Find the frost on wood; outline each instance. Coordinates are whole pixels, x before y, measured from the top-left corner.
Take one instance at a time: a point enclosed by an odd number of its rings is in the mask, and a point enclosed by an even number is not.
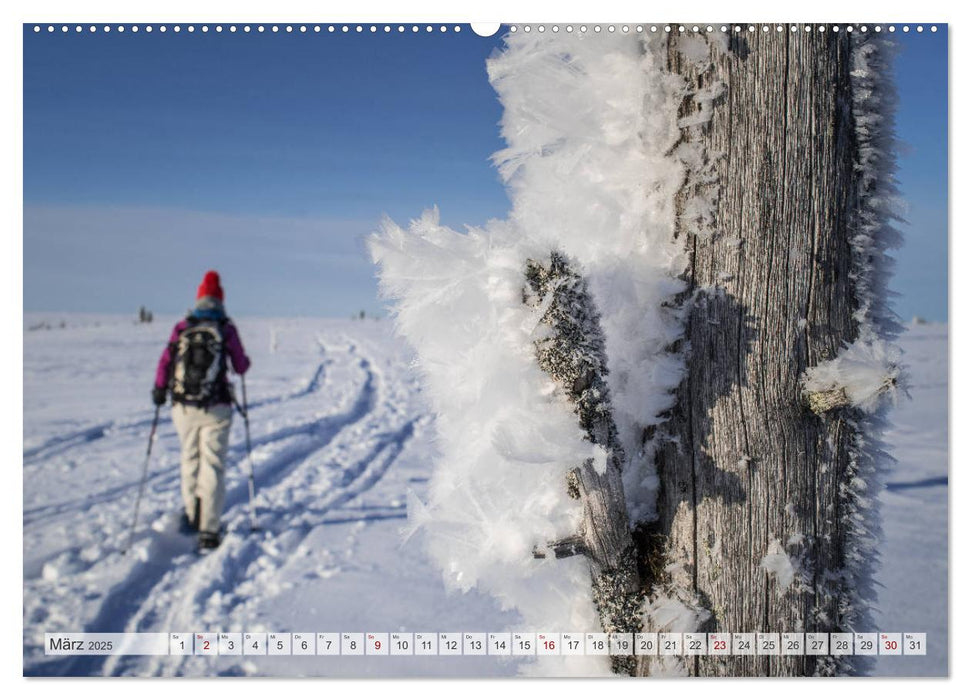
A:
[[[643,608],[646,629],[668,624],[723,631],[749,630],[770,622],[773,629],[828,631],[865,627],[878,529],[873,508],[881,452],[878,436],[883,405],[870,414],[859,377],[826,388],[847,406],[815,416],[803,401],[804,379],[818,380],[847,346],[891,341],[895,322],[884,301],[894,233],[892,103],[885,46],[857,33],[774,33],[706,38],[673,33],[669,36],[517,34],[488,63],[488,76],[503,104],[502,133],[508,146],[493,157],[514,203],[508,220],[460,234],[441,226],[433,210],[406,231],[389,222],[371,245],[385,292],[395,299],[398,327],[416,348],[428,399],[436,414],[441,454],[423,503],[409,509],[410,527],[420,534],[451,586],[488,591],[537,627],[590,629],[630,611],[596,609],[588,591],[633,585],[591,574],[582,556],[534,558],[535,548],[569,541],[585,528],[590,479],[615,479],[621,454],[628,515],[643,545],[637,567],[655,584]],[[599,311],[602,338],[592,342],[577,328],[577,359],[555,347],[554,291],[523,303],[523,274],[527,259],[549,271],[550,250],[559,250]],[[833,674],[857,670],[851,657],[696,657],[680,669],[700,675]],[[778,541],[796,567],[795,578],[783,591],[761,565],[770,543]],[[596,424],[599,385],[585,370],[598,363],[612,400],[613,426]],[[551,661],[573,672],[607,670],[602,660],[581,657]]]
[[[894,266],[890,251],[900,245],[901,237],[894,223],[901,221],[901,205],[896,178],[895,112],[897,103],[892,64],[896,44],[880,37],[859,35],[852,39],[852,86],[856,144],[854,163],[858,175],[851,243],[853,254],[852,275],[858,306],[854,317],[859,327],[855,343],[870,346],[862,351],[885,363],[887,358],[898,367],[899,351],[893,343],[902,327],[889,304],[890,293],[888,285]],[[847,559],[838,574],[841,579],[841,620],[845,629],[863,629],[872,627],[872,609],[878,598],[873,579],[882,537],[878,500],[883,472],[892,459],[887,453],[882,438],[886,428],[886,414],[892,402],[883,401],[868,410],[866,406],[850,412],[845,421],[852,431],[846,480],[840,494],[843,527],[846,534]],[[853,657],[851,671],[865,673],[872,663],[868,657]]]
[[[640,632],[641,583],[639,579],[635,549],[630,534],[621,476],[624,454],[618,439],[606,377],[608,373],[603,337],[596,308],[585,283],[562,254],[554,251],[547,262],[530,259],[526,264],[523,303],[542,311],[541,323],[547,331],[534,341],[538,364],[555,382],[575,413],[587,440],[594,444],[597,452],[571,473],[575,478],[576,492],[583,505],[584,517],[579,533],[590,562],[594,602],[599,612],[602,629],[607,632]],[[618,673],[632,673],[635,667],[634,657],[612,657],[612,669]]]
[[[895,224],[903,221],[904,206],[896,180],[896,158],[895,113],[898,99],[893,80],[892,60],[897,48],[890,39],[854,34],[850,78],[856,142],[854,165],[857,175],[853,229],[850,241],[853,254],[852,278],[854,283],[858,306],[854,314],[859,326],[859,338],[867,343],[877,339],[893,340],[902,329],[899,319],[889,306],[889,280],[895,267],[890,251],[900,246],[902,237]]]
[[[532,559],[532,547],[569,540],[583,518],[575,467],[590,458],[609,475],[610,459],[586,440],[572,411],[553,418],[553,408],[564,409],[547,394],[552,380],[537,366],[533,343],[542,313],[521,303],[523,267],[527,259],[544,260],[555,249],[574,261],[601,316],[616,432],[627,461],[623,474],[630,520],[639,523],[655,517],[654,427],[661,421],[683,372],[681,313],[672,300],[685,288],[678,276],[688,263],[681,243],[675,240],[675,200],[686,166],[670,154],[680,135],[677,123],[683,81],[665,70],[664,43],[657,38],[619,33],[594,37],[517,33],[506,38],[506,46],[487,61],[488,76],[503,106],[502,133],[507,146],[493,157],[514,204],[508,220],[463,235],[441,228],[433,211],[412,223],[408,232],[389,222],[371,246],[385,293],[396,300],[397,327],[416,348],[428,398],[436,412],[442,452],[426,500],[410,526],[426,542],[449,582],[464,589],[480,587],[546,629],[595,629],[599,618],[591,602],[589,572],[581,557]],[[603,672],[608,666],[595,656],[537,660],[537,665],[559,664],[559,673]],[[497,534],[517,530],[527,551],[529,582],[517,580],[524,572],[518,547],[501,554],[496,544],[513,540]],[[494,533],[488,524],[502,505],[509,509],[508,518],[497,517]],[[517,285],[514,307],[510,292]]]
[[[796,569],[779,540],[774,540],[770,543],[768,551],[761,561],[761,566],[768,574],[774,578],[779,590],[784,590],[791,585],[795,577]]]
[[[803,378],[803,391],[813,412],[821,415],[829,411],[848,406],[858,408],[867,413],[873,413],[878,409],[884,397],[892,398],[897,388],[901,386],[900,352],[897,347],[879,339],[868,343],[859,339],[842,349],[835,358],[807,369]]]
[[[716,101],[723,97],[727,85],[717,78],[700,85],[698,80],[689,79],[683,83],[677,125],[680,131],[679,141],[672,153],[684,165],[684,181],[676,199],[678,211],[677,224],[678,237],[694,236],[704,240],[715,234],[715,222],[720,186],[717,175],[717,164],[722,155],[719,150],[708,147],[703,137],[712,120]],[[683,35],[672,45],[677,65],[685,64],[689,72],[705,75],[710,73],[714,57],[719,51],[705,35]]]
[[[584,519],[582,504],[567,493],[568,473],[597,454],[568,403],[551,391],[552,379],[538,367],[534,342],[547,334],[542,311],[523,304],[524,260],[542,255],[531,249],[513,229],[499,224],[461,234],[440,224],[437,211],[431,210],[404,229],[387,220],[370,242],[371,252],[380,269],[382,291],[394,300],[394,316],[398,331],[414,346],[424,394],[435,417],[437,455],[426,491],[409,499],[408,531],[438,567],[447,586],[458,593],[476,589],[519,613],[521,626],[528,629],[597,629],[601,619],[592,601],[590,568],[581,557],[535,559],[533,549],[576,536]],[[579,657],[536,662],[545,673],[597,675],[610,672],[606,658]]]
[[[679,141],[678,107],[683,98],[683,80],[665,69],[665,46],[659,37],[617,32],[594,37],[535,32],[509,35],[506,48],[488,61],[488,74],[503,106],[502,133],[508,146],[493,156],[514,203],[509,220],[545,255],[556,249],[576,263],[600,312],[616,426],[626,457],[624,484],[632,523],[654,519],[657,482],[654,459],[653,427],[662,421],[684,369],[678,341],[683,332],[680,308],[673,301],[685,286],[678,277],[688,263],[682,243],[676,240],[675,198],[688,166],[670,154]]]
[[[829,632],[864,628],[875,595],[868,575],[877,554],[875,501],[880,454],[877,425],[884,383],[900,382],[892,350],[877,341],[889,341],[895,325],[885,303],[892,229],[892,165],[887,64],[883,49],[851,36],[830,33],[731,35],[727,49],[713,46],[706,62],[695,42],[684,49],[678,36],[669,36],[669,66],[689,84],[679,117],[684,133],[674,154],[694,166],[678,196],[679,228],[691,253],[686,329],[687,374],[668,422],[658,428],[659,535],[665,538],[665,579],[655,586],[645,606],[645,627],[659,624],[655,615],[670,600],[711,613],[697,629],[708,631],[800,630]],[[696,675],[762,675],[843,674],[861,670],[856,659],[845,657],[782,657],[700,657],[686,661],[683,670]],[[814,415],[803,399],[807,386],[817,390],[817,404],[847,402],[841,409]],[[694,95],[715,95],[708,106],[694,103]],[[863,356],[881,362],[855,364]]]

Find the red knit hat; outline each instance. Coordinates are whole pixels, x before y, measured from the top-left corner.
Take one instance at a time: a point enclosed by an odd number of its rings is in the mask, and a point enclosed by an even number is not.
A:
[[[214,297],[221,301],[224,299],[224,293],[220,283],[220,279],[219,275],[216,271],[210,270],[205,273],[203,280],[197,291],[197,299],[204,297]]]

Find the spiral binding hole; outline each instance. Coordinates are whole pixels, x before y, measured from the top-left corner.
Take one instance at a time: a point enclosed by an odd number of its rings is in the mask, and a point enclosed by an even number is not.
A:
[[[510,24],[508,28],[509,33],[559,33],[562,29],[568,33],[603,34],[658,32],[663,28],[664,33],[711,33],[719,31],[723,33],[770,33],[773,27],[777,34],[798,32],[800,28],[807,33],[814,31],[840,33],[892,33],[917,34],[938,33],[938,25],[837,25],[819,24],[701,25],[598,25],[546,25]],[[54,25],[37,25],[30,27],[34,33],[63,34],[82,33],[86,30],[90,33],[158,33],[162,34],[187,32],[209,34],[265,33],[268,27],[272,33],[301,34],[322,32],[322,25],[193,25]],[[409,30],[413,33],[462,33],[461,25],[430,25],[326,25],[327,33],[364,33],[379,34],[404,33]]]

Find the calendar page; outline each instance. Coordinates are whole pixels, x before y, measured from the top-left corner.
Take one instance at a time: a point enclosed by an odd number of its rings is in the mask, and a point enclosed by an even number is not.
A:
[[[23,23],[23,675],[33,677],[664,677],[948,676],[948,23],[650,22],[648,16],[601,22],[327,21],[326,9],[276,22],[268,5],[264,21],[65,21],[44,14]]]

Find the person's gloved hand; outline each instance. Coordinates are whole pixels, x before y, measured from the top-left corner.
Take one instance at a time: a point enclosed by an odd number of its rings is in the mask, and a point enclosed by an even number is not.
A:
[[[157,406],[161,406],[165,404],[167,397],[167,387],[153,387],[152,392],[152,397],[153,403]]]

